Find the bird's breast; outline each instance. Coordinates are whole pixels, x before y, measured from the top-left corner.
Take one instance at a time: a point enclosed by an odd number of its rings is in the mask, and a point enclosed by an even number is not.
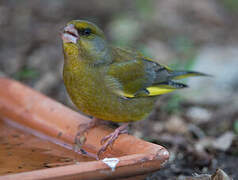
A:
[[[104,76],[103,72],[96,69],[91,68],[87,67],[83,68],[78,68],[78,69],[74,71],[70,70],[65,67],[64,70],[64,81],[67,91],[70,96],[72,100],[79,109],[83,111],[91,111],[93,108],[95,112],[104,102],[109,98],[110,94],[104,82]]]
[[[64,81],[67,91],[73,102],[79,109],[81,111],[89,115],[102,119],[117,122],[123,122],[136,121],[145,118],[152,109],[155,99],[154,97],[150,98],[140,98],[126,99],[119,96],[113,93],[106,83],[104,79],[105,76],[104,71],[100,71],[96,69],[87,69],[85,68],[81,69],[79,68],[75,71],[69,70],[66,66],[64,69]]]

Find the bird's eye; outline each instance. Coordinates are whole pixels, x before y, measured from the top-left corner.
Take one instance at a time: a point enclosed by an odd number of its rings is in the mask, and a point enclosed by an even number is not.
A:
[[[92,31],[91,30],[90,28],[87,28],[82,30],[82,35],[86,35],[86,36],[90,35]]]

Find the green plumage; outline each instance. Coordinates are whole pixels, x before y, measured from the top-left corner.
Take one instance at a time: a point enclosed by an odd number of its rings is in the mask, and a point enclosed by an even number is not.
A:
[[[204,75],[203,73],[180,71],[173,71],[167,67],[159,64],[152,60],[135,51],[126,50],[109,46],[102,33],[97,26],[87,22],[78,20],[69,22],[68,25],[72,24],[72,28],[63,33],[67,34],[63,38],[63,46],[65,59],[63,76],[65,85],[72,100],[81,111],[89,115],[102,119],[117,122],[127,122],[140,120],[146,118],[153,108],[154,104],[157,99],[158,95],[174,91],[174,90],[186,87],[186,85],[172,81],[174,79],[178,79],[191,76]],[[77,42],[74,40],[72,36],[77,37]],[[85,33],[87,29],[87,34]]]

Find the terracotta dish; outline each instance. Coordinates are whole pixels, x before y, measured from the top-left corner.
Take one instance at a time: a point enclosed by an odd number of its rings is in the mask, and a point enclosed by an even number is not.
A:
[[[3,130],[0,134],[0,143],[6,146],[14,141],[3,143],[1,141],[1,134],[6,133],[3,138],[8,137],[8,133],[17,131],[20,137],[9,136],[9,138],[22,139],[23,143],[18,146],[24,148],[32,146],[43,149],[47,147],[50,154],[44,153],[45,162],[48,156],[53,158],[53,155],[59,155],[59,152],[55,146],[61,145],[69,149],[73,147],[74,139],[79,125],[89,121],[90,119],[80,114],[20,83],[6,78],[0,78],[0,123],[7,124],[8,131]],[[63,180],[78,179],[76,180],[117,179],[123,178],[130,179],[144,179],[147,174],[160,169],[163,164],[169,159],[169,153],[164,147],[141,140],[130,135],[120,135],[111,148],[104,153],[101,160],[97,161],[93,159],[83,157],[80,154],[72,155],[72,150],[69,150],[68,157],[75,160],[69,162],[68,164],[64,162],[54,165],[46,167],[31,169],[27,169],[23,171],[13,171],[9,173],[1,174],[0,180],[7,180],[20,179],[24,180],[35,179],[47,180],[54,179]],[[95,154],[101,146],[100,141],[103,137],[113,131],[108,126],[100,125],[90,130],[86,135],[87,140],[83,148],[90,153]],[[9,158],[2,162],[0,157],[0,170],[5,167]],[[34,140],[24,140],[27,136],[32,136],[32,134],[39,137]],[[21,148],[17,148],[12,152],[16,154],[21,153]],[[62,150],[61,155],[66,156],[68,155]],[[43,157],[37,160],[42,163]],[[26,133],[23,138],[22,132]],[[114,159],[103,159],[105,158],[116,158]],[[11,128],[18,129],[11,131]],[[48,145],[49,142],[54,145]],[[34,155],[35,152],[29,153]],[[20,169],[25,169],[24,166]],[[66,148],[58,147],[62,149]]]

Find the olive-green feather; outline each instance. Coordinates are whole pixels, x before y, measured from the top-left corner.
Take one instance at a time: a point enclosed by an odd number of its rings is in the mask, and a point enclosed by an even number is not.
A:
[[[150,96],[156,96],[172,92],[177,89],[185,88],[187,85],[180,83],[172,81],[173,79],[177,80],[178,79],[186,78],[192,76],[205,76],[207,75],[199,72],[191,71],[174,71],[168,67],[163,65],[159,64],[151,59],[144,56],[136,51],[126,50],[119,48],[114,48],[113,51],[114,59],[113,63],[109,66],[108,70],[107,75],[105,79],[108,85],[114,93],[120,96],[127,98],[132,98]]]
[[[174,90],[187,87],[186,85],[175,81],[179,79],[191,76],[203,75],[205,74],[188,71],[174,71],[168,67],[160,64],[152,59],[146,57],[137,51],[112,47],[108,43],[101,29],[94,24],[83,20],[73,20],[67,24],[62,35],[64,55],[65,59],[64,64],[64,71],[63,75],[66,88],[72,100],[79,109],[86,114],[105,120],[117,122],[129,122],[144,119],[148,116],[157,100],[156,96],[174,91]],[[86,30],[91,33],[84,33]]]

